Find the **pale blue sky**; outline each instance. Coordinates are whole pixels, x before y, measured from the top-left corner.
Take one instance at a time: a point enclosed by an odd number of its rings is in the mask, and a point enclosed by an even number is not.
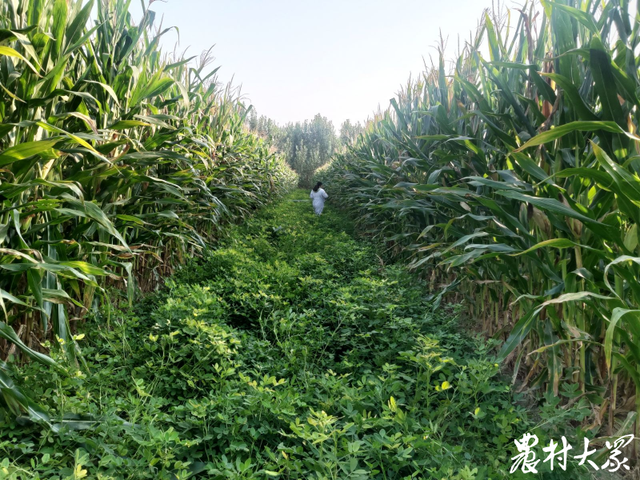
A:
[[[177,26],[180,32],[180,52],[189,46],[188,55],[198,55],[214,44],[215,66],[220,66],[219,79],[226,82],[234,77],[234,84],[240,84],[248,103],[252,103],[259,113],[269,116],[281,124],[308,119],[319,113],[329,118],[337,129],[343,120],[364,121],[380,106],[386,108],[389,100],[410,75],[423,71],[423,58],[430,63],[429,55],[435,55],[440,33],[449,41],[448,52],[452,57],[457,48],[458,36],[464,41],[476,27],[484,9],[491,6],[491,0],[178,0],[154,1],[152,8],[164,22],[162,26]],[[178,38],[173,30],[166,35],[163,43],[166,48],[173,47]],[[135,7],[139,19],[140,6]]]

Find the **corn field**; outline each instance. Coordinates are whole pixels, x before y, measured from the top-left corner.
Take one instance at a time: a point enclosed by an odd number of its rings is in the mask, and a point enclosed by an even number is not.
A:
[[[48,341],[73,361],[83,361],[72,334],[88,312],[102,304],[113,287],[125,287],[131,303],[138,289],[152,290],[173,268],[217,238],[222,225],[239,219],[296,184],[296,176],[264,141],[244,128],[247,111],[233,89],[218,86],[214,70],[206,74],[209,58],[172,58],[160,52],[159,41],[171,29],[156,29],[153,12],[147,8],[137,26],[129,15],[130,0],[8,0],[0,3],[0,308],[0,359],[29,359],[57,367],[41,344]],[[37,416],[37,407],[11,378],[7,364],[0,360],[0,407],[19,413],[25,408]]]
[[[587,396],[594,411],[587,429],[603,428],[610,435],[634,428],[640,436],[640,251],[638,225],[640,221],[639,57],[640,21],[630,0],[541,0],[507,12],[487,12],[476,34],[467,42],[452,69],[447,68],[441,51],[439,62],[417,81],[410,81],[392,101],[388,111],[379,113],[352,147],[316,175],[343,206],[354,213],[365,230],[386,240],[391,251],[408,259],[410,266],[432,280],[433,291],[446,290],[465,299],[470,319],[481,332],[505,341],[498,357],[513,368],[513,379],[521,390],[531,389],[557,396],[562,391],[575,399]]]

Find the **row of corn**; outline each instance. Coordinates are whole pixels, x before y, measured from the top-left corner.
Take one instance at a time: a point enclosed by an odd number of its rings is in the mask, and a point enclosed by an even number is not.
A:
[[[233,89],[218,86],[214,70],[208,71],[209,58],[168,57],[158,48],[161,38],[171,30],[154,27],[154,12],[147,7],[137,25],[129,12],[130,0],[9,0],[0,2],[0,407],[19,413],[34,406],[12,379],[5,359],[29,358],[57,367],[41,346],[48,339],[74,362],[80,358],[73,337],[74,330],[91,309],[103,303],[108,290],[125,288],[130,302],[138,289],[153,289],[174,267],[215,239],[224,223],[236,221],[296,184],[296,176],[266,143],[244,127],[247,111]]]
[[[593,408],[591,428],[614,434],[636,425],[635,433],[640,435],[640,254],[638,225],[640,221],[640,144],[639,18],[630,0],[539,0],[516,10],[486,12],[477,33],[468,40],[451,69],[440,54],[439,63],[401,90],[387,111],[378,114],[352,148],[317,175],[331,187],[337,200],[355,213],[363,228],[387,241],[390,251],[407,258],[411,266],[432,279],[434,291],[452,292],[465,299],[470,318],[483,333],[505,340],[499,356],[508,363],[519,386],[569,398],[587,397]]]

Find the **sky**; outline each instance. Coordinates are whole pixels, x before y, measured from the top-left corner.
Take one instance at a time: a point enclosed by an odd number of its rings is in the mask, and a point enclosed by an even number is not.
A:
[[[180,36],[173,30],[163,36],[163,49],[173,51],[179,37],[178,52],[188,49],[187,56],[197,55],[213,46],[214,67],[220,66],[219,80],[240,86],[246,103],[253,105],[259,115],[266,115],[281,124],[311,119],[317,112],[331,120],[337,129],[344,120],[364,121],[380,107],[386,109],[390,100],[411,75],[415,76],[424,70],[424,63],[431,64],[430,55],[436,60],[440,34],[448,40],[447,57],[453,59],[459,40],[463,43],[476,28],[485,8],[491,7],[491,0],[167,0],[157,0],[151,6],[165,27],[176,26]],[[141,6],[133,7],[134,19],[140,19]]]

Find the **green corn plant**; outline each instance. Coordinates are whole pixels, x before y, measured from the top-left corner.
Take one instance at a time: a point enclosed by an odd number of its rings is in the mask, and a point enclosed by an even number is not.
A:
[[[639,291],[638,226],[640,219],[640,166],[638,50],[640,22],[629,1],[541,0],[510,12],[487,12],[479,30],[469,39],[451,71],[446,71],[443,57],[419,79],[410,82],[391,102],[389,109],[376,116],[355,143],[321,172],[322,179],[334,192],[334,198],[357,217],[362,229],[387,240],[390,252],[403,258],[432,281],[434,291],[459,284],[458,294],[466,298],[470,317],[485,334],[505,340],[498,358],[509,363],[521,388],[532,388],[558,395],[575,385],[594,404],[594,418],[588,428],[603,428],[611,436],[621,420],[638,419],[640,391],[640,352],[638,348]]]
[[[172,58],[159,49],[159,40],[168,30],[154,30],[155,13],[147,6],[139,23],[135,25],[129,12],[130,0],[13,0],[0,4],[0,311],[0,360],[38,360],[59,369],[41,345],[48,340],[72,362],[81,362],[81,354],[71,334],[87,312],[105,302],[107,289],[125,287],[130,304],[138,289],[152,290],[181,262],[216,240],[225,224],[239,220],[296,184],[296,176],[270,146],[243,127],[248,110],[235,89],[218,85],[215,69],[207,72],[208,58]],[[11,378],[9,364],[0,363],[0,408],[39,417],[33,403]]]

